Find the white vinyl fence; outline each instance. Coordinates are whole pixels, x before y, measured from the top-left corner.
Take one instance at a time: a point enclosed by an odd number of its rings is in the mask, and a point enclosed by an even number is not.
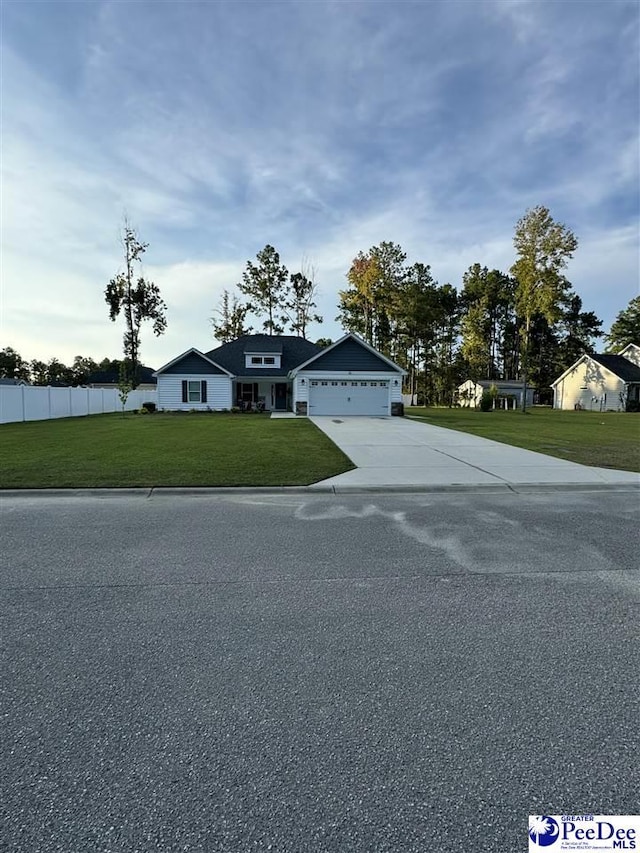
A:
[[[0,423],[40,420],[122,411],[122,407],[117,389],[99,389],[78,387],[7,386],[0,385]],[[136,390],[130,392],[124,409],[128,411],[139,409],[143,402],[157,402],[157,390]]]

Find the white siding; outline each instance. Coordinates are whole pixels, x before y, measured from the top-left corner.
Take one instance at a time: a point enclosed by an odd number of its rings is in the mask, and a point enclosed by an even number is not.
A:
[[[573,410],[578,402],[585,410],[613,410],[620,411],[624,408],[620,399],[620,394],[625,392],[625,383],[608,370],[593,360],[587,358],[577,363],[571,371],[554,386],[554,409]]]
[[[232,405],[232,377],[221,375],[203,375],[159,374],[158,379],[158,409],[173,410],[197,410],[201,411],[231,409]],[[207,403],[182,402],[182,380],[193,381],[207,381]]]
[[[461,407],[478,407],[482,393],[482,386],[475,384],[472,380],[468,380],[461,384],[458,388],[459,402]],[[466,398],[462,396],[466,391]]]
[[[640,366],[640,346],[632,343],[627,345],[619,354],[637,366]]]
[[[402,385],[402,381],[400,377],[395,378],[390,380],[391,394],[391,402],[403,402]]]
[[[293,411],[296,412],[296,403],[301,402],[308,403],[308,381],[305,377],[304,385],[302,382],[303,376],[297,375],[293,381]]]

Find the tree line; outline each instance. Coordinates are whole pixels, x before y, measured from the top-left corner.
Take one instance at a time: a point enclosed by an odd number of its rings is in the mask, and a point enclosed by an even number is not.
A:
[[[116,381],[122,370],[123,360],[105,358],[98,362],[89,357],[79,355],[75,357],[71,365],[66,365],[55,357],[46,362],[37,359],[26,360],[13,347],[7,347],[0,351],[0,377],[26,381],[34,385],[68,385],[75,386],[86,385],[95,374],[104,372],[116,377]]]
[[[548,209],[541,206],[528,210],[516,225],[514,237],[515,258],[508,272],[475,263],[464,273],[461,288],[435,281],[428,263],[406,264],[406,254],[400,245],[385,241],[356,256],[347,275],[348,287],[340,293],[338,318],[344,327],[355,332],[408,371],[407,391],[426,404],[449,405],[455,400],[457,386],[467,379],[516,379],[537,388],[541,402],[552,402],[550,383],[583,354],[593,352],[596,339],[603,337],[601,320],[591,311],[583,310],[582,300],[563,272],[578,246],[577,238],[565,225],[555,222]],[[631,340],[640,340],[637,298],[618,317],[607,337],[608,349],[615,352]]]
[[[584,353],[593,352],[596,339],[602,337],[602,323],[593,312],[583,310],[582,300],[563,273],[579,242],[567,226],[556,222],[547,208],[539,206],[527,211],[515,226],[514,238],[515,259],[507,272],[474,263],[463,275],[460,288],[434,279],[430,265],[420,262],[407,265],[407,255],[399,244],[384,241],[356,255],[346,275],[348,286],[339,292],[337,320],[407,370],[406,390],[428,404],[452,404],[458,385],[467,379],[520,379],[538,388],[542,402],[551,400],[550,383]],[[48,362],[26,361],[10,346],[0,352],[0,377],[22,379],[37,384],[85,384],[93,373],[103,370],[118,374],[120,383],[135,388],[139,384],[142,323],[150,321],[155,335],[162,335],[167,328],[166,308],[158,287],[141,274],[142,257],[148,247],[125,218],[121,237],[125,267],[110,280],[104,292],[111,321],[124,317],[123,359],[98,361],[78,355],[70,367],[53,358]],[[223,343],[254,331],[248,320],[262,320],[261,330],[273,336],[287,332],[306,338],[311,324],[324,322],[317,312],[316,270],[305,260],[298,271],[290,274],[273,245],[267,244],[245,268],[235,294],[225,289],[210,321],[214,337]],[[606,339],[608,351],[617,352],[630,342],[640,342],[640,295],[619,313]],[[326,338],[318,339],[321,346],[332,342]]]

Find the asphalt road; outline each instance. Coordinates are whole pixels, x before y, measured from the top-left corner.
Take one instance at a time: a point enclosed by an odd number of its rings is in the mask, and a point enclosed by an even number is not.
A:
[[[526,849],[529,813],[637,813],[640,794],[638,492],[571,493],[402,495],[3,499],[1,589],[0,850],[12,853],[125,853],[156,851],[331,853],[406,851],[515,853]]]

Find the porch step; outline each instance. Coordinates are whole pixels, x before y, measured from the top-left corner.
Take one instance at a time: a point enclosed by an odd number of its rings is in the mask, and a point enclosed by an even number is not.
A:
[[[295,413],[291,412],[279,412],[273,411],[271,414],[271,419],[295,418],[298,416]]]

